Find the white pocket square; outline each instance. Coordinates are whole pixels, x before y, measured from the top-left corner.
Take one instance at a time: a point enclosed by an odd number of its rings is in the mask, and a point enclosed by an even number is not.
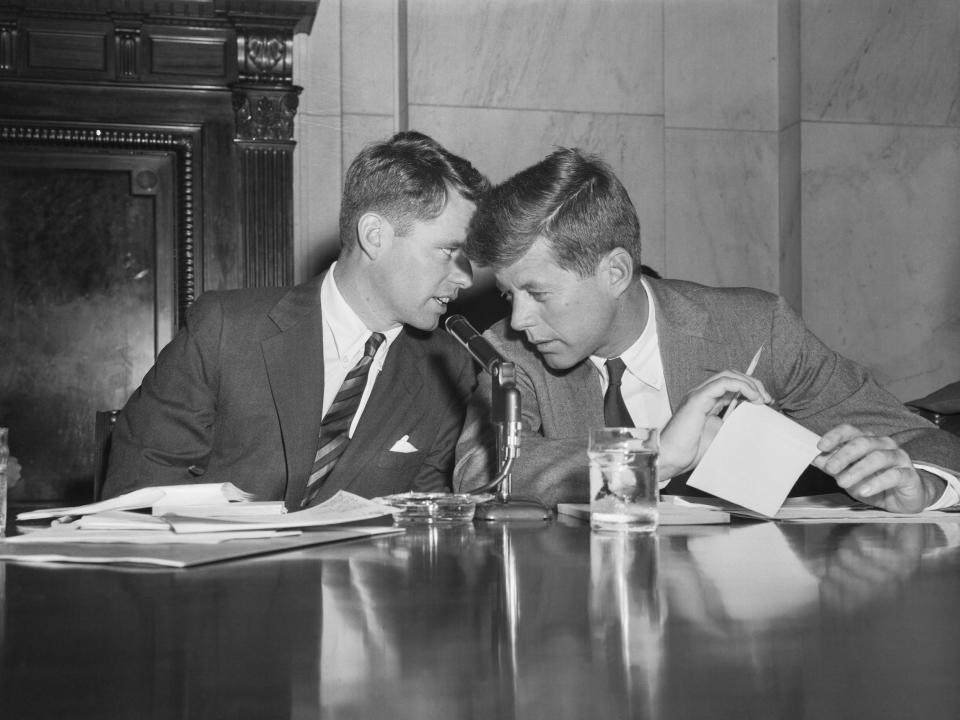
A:
[[[417,448],[409,442],[409,435],[405,435],[393,444],[389,452],[408,453],[417,452]]]

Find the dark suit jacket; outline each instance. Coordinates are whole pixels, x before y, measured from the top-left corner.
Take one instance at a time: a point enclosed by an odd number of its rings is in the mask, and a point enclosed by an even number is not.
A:
[[[671,406],[675,410],[690,390],[721,369],[744,369],[761,343],[766,347],[755,373],[774,398],[777,409],[820,435],[844,421],[871,433],[892,436],[914,459],[960,472],[960,440],[907,410],[897,399],[879,386],[865,369],[829,349],[809,331],[782,298],[752,288],[714,288],[681,281],[648,279],[655,303],[660,350]],[[586,438],[588,428],[603,426],[602,394],[599,376],[587,359],[566,372],[549,369],[523,337],[503,321],[484,333],[503,355],[516,363],[524,430],[519,454],[512,473],[514,494],[538,496],[547,503],[588,501]],[[454,489],[476,487],[490,477],[495,458],[489,421],[490,378],[484,373],[472,398],[463,434],[458,444]]]
[[[298,287],[210,292],[199,298],[188,314],[186,325],[163,351],[121,413],[114,432],[104,493],[107,498],[138,487],[199,482],[230,482],[262,499],[285,499],[290,508],[298,507],[317,447],[323,394],[323,335],[319,277]],[[321,501],[342,489],[367,497],[410,490],[441,490],[449,488],[455,443],[462,425],[464,403],[476,379],[471,359],[447,333],[422,333],[405,327],[391,347],[351,442],[323,486]],[[390,450],[405,434],[417,451],[408,454]]]

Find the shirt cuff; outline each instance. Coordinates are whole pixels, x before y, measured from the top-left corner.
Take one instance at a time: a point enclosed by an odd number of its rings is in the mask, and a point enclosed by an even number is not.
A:
[[[924,510],[939,510],[960,504],[960,481],[952,474],[940,468],[922,463],[914,463],[915,469],[926,471],[939,477],[947,483],[947,486],[939,499]]]

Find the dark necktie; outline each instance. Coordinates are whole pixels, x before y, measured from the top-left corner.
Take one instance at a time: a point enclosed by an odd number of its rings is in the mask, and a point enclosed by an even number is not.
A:
[[[322,420],[317,451],[301,506],[306,508],[315,501],[325,480],[346,448],[349,441],[348,431],[363,395],[372,360],[385,338],[381,333],[373,333],[366,342],[364,355],[346,376],[333,402]]]
[[[624,362],[619,358],[612,358],[607,360],[606,365],[608,376],[608,387],[604,399],[604,421],[606,427],[633,427],[633,421],[625,405],[621,391],[622,376],[626,369]]]

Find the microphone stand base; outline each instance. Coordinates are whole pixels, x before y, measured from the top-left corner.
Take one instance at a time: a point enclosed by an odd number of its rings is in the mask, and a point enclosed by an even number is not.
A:
[[[547,508],[538,502],[514,499],[508,501],[494,500],[477,505],[475,513],[475,519],[494,522],[513,521],[517,520],[524,521],[534,520],[545,521],[552,519],[553,513]]]

